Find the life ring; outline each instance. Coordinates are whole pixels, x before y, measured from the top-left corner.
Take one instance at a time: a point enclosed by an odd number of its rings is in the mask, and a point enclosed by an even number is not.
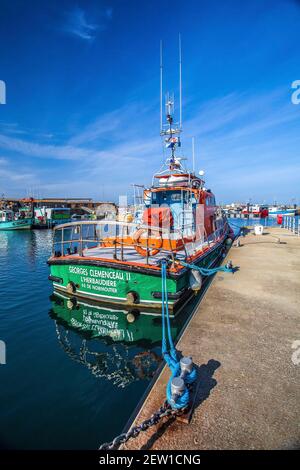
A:
[[[152,231],[153,233],[153,229],[140,228],[134,233],[132,238],[135,243],[134,247],[137,252],[138,253],[142,256],[144,257],[149,256],[154,256],[159,253],[161,246],[162,248],[163,241],[161,235],[159,238],[155,238],[152,242],[148,244],[148,248],[144,249],[141,245],[141,236],[148,230]],[[159,232],[159,229],[155,231]]]

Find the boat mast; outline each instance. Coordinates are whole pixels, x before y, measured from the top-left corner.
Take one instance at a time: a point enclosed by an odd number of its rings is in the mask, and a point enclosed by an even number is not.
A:
[[[160,135],[164,138],[165,146],[171,149],[171,158],[169,159],[170,165],[170,170],[178,170],[182,169],[181,164],[179,159],[176,159],[175,154],[176,148],[181,146],[180,138],[180,134],[182,130],[182,65],[181,42],[181,38],[179,34],[179,122],[175,123],[173,118],[174,110],[174,95],[166,94],[166,100],[165,104],[166,110],[166,116],[167,124],[163,124],[162,112],[163,104],[162,106],[163,83],[163,50],[162,41],[160,41]]]
[[[181,42],[181,36],[179,33],[179,111],[180,115],[179,124],[179,128],[182,129],[182,61]]]
[[[163,84],[163,64],[162,41],[160,41],[160,133],[162,133],[163,129],[163,110],[162,112],[163,106],[162,102]]]
[[[195,137],[192,137],[192,160],[193,164],[192,165],[192,170],[194,174],[195,172]]]

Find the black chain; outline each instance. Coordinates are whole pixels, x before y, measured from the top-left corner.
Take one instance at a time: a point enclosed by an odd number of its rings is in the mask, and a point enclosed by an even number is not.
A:
[[[167,416],[178,416],[186,412],[188,408],[180,409],[181,410],[173,409],[166,400],[163,405],[150,417],[137,426],[131,428],[127,433],[123,433],[116,437],[109,443],[103,443],[99,448],[99,450],[110,450],[117,449],[120,445],[125,443],[131,438],[135,438],[139,435],[141,431],[145,431],[152,426],[157,424],[163,418]]]

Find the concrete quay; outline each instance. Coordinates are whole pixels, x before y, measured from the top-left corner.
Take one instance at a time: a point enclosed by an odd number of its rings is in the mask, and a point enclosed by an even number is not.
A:
[[[199,382],[193,415],[189,425],[172,418],[164,418],[162,422],[128,441],[121,449],[151,449],[155,450],[170,449],[178,450],[225,449],[291,449],[300,447],[300,237],[280,228],[265,228],[265,235],[257,236],[250,232],[240,239],[240,246],[233,246],[227,256],[239,270],[233,274],[217,273],[177,345],[178,350],[192,357],[198,369]],[[165,387],[170,375],[169,370],[165,367],[150,391],[132,425],[138,424],[158,409],[165,399]]]

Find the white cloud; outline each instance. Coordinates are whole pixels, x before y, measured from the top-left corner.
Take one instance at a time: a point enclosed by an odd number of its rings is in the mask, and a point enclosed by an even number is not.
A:
[[[25,173],[21,172],[18,170],[13,170],[0,168],[0,181],[3,180],[3,182],[7,183],[7,180],[16,181],[27,181],[34,178],[34,174],[30,173]]]
[[[20,139],[0,134],[0,147],[13,152],[24,155],[27,155],[31,157],[56,159],[63,160],[77,160],[88,157],[93,153],[89,150],[69,145],[47,145]]]
[[[101,116],[87,126],[83,130],[72,137],[69,141],[69,145],[76,145],[89,144],[95,141],[104,136],[109,136],[113,132],[117,130],[120,126],[122,117],[119,113],[119,110],[113,111],[102,116]]]
[[[63,27],[63,31],[67,33],[75,36],[81,39],[89,42],[94,40],[98,31],[103,31],[107,28],[107,23],[112,19],[112,15],[113,11],[111,7],[100,11],[99,17],[97,23],[93,22],[87,19],[88,15],[82,8],[76,7],[70,11],[65,14],[65,21]]]
[[[191,135],[196,136],[196,165],[205,169],[209,185],[221,192],[230,194],[241,191],[242,185],[251,187],[251,179],[259,186],[258,191],[272,192],[272,180],[282,173],[284,183],[287,188],[289,175],[294,182],[293,175],[299,169],[297,163],[300,139],[296,129],[299,124],[299,115],[291,104],[286,103],[284,93],[278,91],[257,95],[232,93],[224,97],[207,102],[193,110],[187,108],[186,113],[193,117],[185,121],[184,126],[182,154],[191,160]],[[73,194],[97,195],[101,185],[108,185],[111,195],[123,190],[133,182],[149,184],[153,173],[160,167],[163,157],[158,125],[159,116],[153,104],[148,106],[141,103],[130,103],[99,117],[69,138],[61,145],[53,145],[25,140],[0,133],[0,148],[28,161],[34,157],[61,161],[58,165],[64,165],[65,171],[61,173],[47,163],[47,171],[39,170],[38,178],[49,193],[56,189],[73,187]]]

